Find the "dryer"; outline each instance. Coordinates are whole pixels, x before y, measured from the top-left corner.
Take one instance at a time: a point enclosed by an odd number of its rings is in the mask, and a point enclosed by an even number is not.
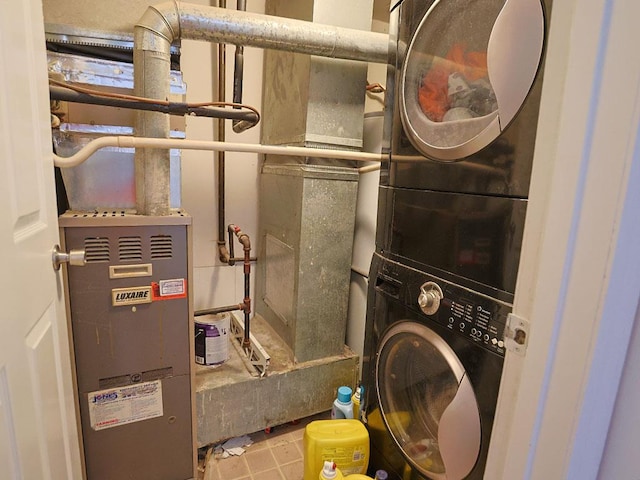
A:
[[[390,161],[384,165],[380,179],[376,248],[383,256],[441,275],[450,280],[469,282],[471,287],[489,295],[510,300],[514,290],[530,181],[541,89],[544,46],[550,1],[532,0],[404,0],[395,4],[390,17],[390,61],[388,67],[383,149]]]
[[[370,430],[372,453],[369,471],[385,467],[394,479],[483,479],[504,362],[504,328],[513,301],[526,213],[542,81],[542,64],[550,1],[532,0],[406,0],[392,3],[383,150],[390,158],[381,172],[375,253],[371,266],[363,360],[365,418]]]

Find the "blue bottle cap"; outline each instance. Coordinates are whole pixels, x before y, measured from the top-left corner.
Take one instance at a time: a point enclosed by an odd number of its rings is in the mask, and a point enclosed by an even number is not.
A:
[[[388,475],[386,471],[384,470],[377,470],[375,474],[375,480],[386,480],[388,479]]]
[[[342,386],[338,388],[337,397],[338,401],[345,403],[347,403],[351,401],[352,391],[350,387],[346,386]]]

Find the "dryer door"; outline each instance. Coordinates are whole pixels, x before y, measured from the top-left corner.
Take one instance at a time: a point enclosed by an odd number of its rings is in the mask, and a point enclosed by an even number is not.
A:
[[[431,479],[457,480],[465,478],[472,470],[479,456],[481,437],[480,413],[472,386],[459,359],[443,338],[426,326],[416,322],[404,321],[393,326],[385,335],[379,345],[376,368],[376,384],[379,403],[384,421],[394,440],[410,464],[422,474]]]
[[[420,23],[410,42],[402,68],[399,90],[400,113],[403,125],[413,145],[423,154],[436,160],[453,161],[465,158],[477,152],[496,139],[514,118],[530,90],[541,63],[544,37],[544,14],[541,0],[438,0],[433,3]]]

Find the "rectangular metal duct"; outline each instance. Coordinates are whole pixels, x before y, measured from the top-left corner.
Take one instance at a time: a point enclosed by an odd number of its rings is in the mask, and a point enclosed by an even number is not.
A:
[[[43,9],[46,37],[47,41],[64,42],[89,46],[108,46],[133,50],[133,31],[135,25],[152,2],[148,0],[52,0],[43,0]]]
[[[263,107],[264,115],[262,127],[262,142],[268,144],[310,146],[358,150],[362,148],[362,137],[366,79],[368,65],[364,62],[336,59],[272,50],[264,50]],[[288,0],[266,0],[266,14],[361,30],[370,31],[373,8],[373,0],[301,0],[293,2]]]

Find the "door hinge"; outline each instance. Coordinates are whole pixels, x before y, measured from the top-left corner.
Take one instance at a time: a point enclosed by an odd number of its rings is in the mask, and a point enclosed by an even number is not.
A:
[[[530,324],[528,320],[513,313],[508,313],[504,334],[505,348],[519,355],[524,356],[527,348],[530,328]]]

